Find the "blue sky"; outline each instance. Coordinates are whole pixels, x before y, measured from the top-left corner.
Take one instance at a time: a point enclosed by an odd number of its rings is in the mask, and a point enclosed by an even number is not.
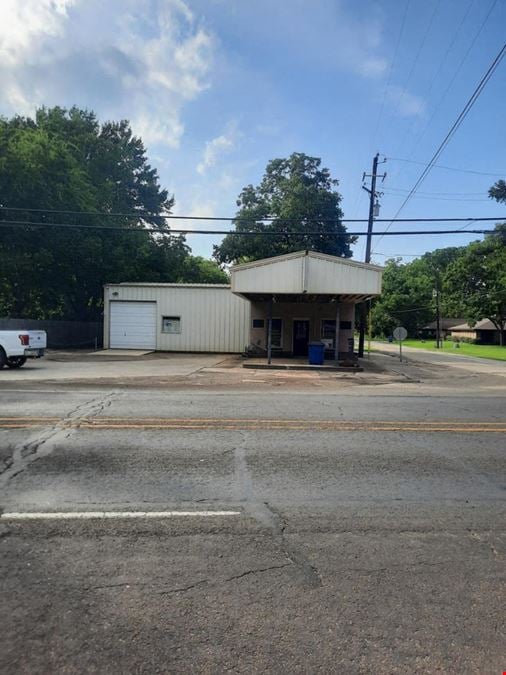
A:
[[[31,114],[38,105],[77,105],[95,110],[101,119],[128,118],[146,143],[150,159],[159,171],[162,184],[175,194],[177,214],[228,216],[235,214],[235,200],[243,185],[258,183],[268,160],[298,151],[318,156],[340,182],[345,217],[367,217],[367,195],[361,188],[362,173],[369,170],[376,151],[387,157],[381,217],[392,217],[424,167],[414,163],[428,161],[504,42],[506,7],[504,0],[289,0],[66,0],[1,0],[0,13],[0,114]],[[488,187],[505,174],[504,106],[506,99],[505,60],[440,158],[439,164],[476,173],[435,168],[402,212],[403,217],[504,216],[505,210],[487,199]],[[391,237],[373,241],[374,261],[380,263],[393,254],[415,255],[439,247],[466,243],[477,237],[458,235],[447,237]],[[216,238],[192,236],[188,240],[195,253],[209,256]],[[362,260],[364,244],[362,239],[353,255]],[[410,159],[404,163],[390,158]]]

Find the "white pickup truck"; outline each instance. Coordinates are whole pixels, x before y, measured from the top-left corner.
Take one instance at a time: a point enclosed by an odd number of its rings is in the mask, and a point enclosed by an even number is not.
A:
[[[0,370],[5,366],[12,368],[19,368],[23,366],[28,358],[39,358],[43,356],[47,343],[47,336],[45,331],[33,330],[16,330],[0,331]]]

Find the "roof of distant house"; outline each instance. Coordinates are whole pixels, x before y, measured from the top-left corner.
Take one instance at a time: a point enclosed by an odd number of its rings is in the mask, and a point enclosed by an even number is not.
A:
[[[440,318],[440,329],[447,329],[465,323],[465,318]],[[432,321],[423,327],[422,330],[436,330],[437,326],[436,321]]]
[[[488,319],[483,319],[479,321],[473,326],[470,326],[467,322],[460,325],[453,326],[451,330],[460,331],[464,331],[487,330],[497,330],[496,326]]]

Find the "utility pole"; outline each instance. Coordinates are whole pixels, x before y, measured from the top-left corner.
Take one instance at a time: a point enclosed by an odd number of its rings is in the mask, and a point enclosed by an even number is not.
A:
[[[379,153],[377,153],[373,159],[372,170],[371,174],[363,173],[363,181],[367,177],[371,177],[371,187],[369,188],[362,184],[362,188],[368,192],[370,196],[367,234],[365,258],[365,263],[370,263],[371,255],[372,237],[374,217],[380,214],[375,211],[380,208],[377,199],[380,195],[376,190],[377,170],[379,159]],[[367,311],[368,309],[367,302],[362,302],[360,306],[359,346],[358,351],[359,357],[363,357],[364,353],[365,334],[367,319]],[[385,172],[381,177],[383,182],[386,176]]]
[[[436,348],[439,349],[442,345],[440,325],[440,299],[439,286],[436,282],[436,287],[434,290],[433,294],[435,298],[436,302]]]

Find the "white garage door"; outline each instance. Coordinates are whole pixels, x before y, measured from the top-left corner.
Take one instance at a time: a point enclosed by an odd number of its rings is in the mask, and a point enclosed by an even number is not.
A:
[[[137,349],[156,349],[156,302],[126,302],[112,301],[110,305],[110,348]]]

